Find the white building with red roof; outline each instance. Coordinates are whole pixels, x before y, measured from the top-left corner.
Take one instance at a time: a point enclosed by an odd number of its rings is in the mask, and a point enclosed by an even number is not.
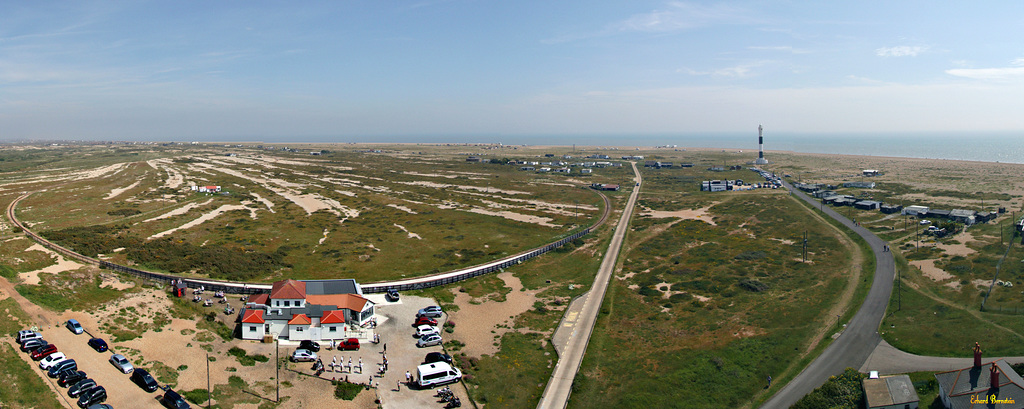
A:
[[[369,325],[374,313],[374,303],[363,297],[361,287],[353,280],[288,280],[274,282],[271,292],[251,296],[242,313],[242,339],[260,340],[267,336],[291,340],[312,340],[316,341],[346,339],[352,336],[351,331],[356,331]]]

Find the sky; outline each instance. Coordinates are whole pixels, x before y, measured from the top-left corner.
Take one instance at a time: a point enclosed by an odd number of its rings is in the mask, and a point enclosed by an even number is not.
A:
[[[370,141],[397,136],[446,137],[532,135],[635,135],[755,132],[758,124],[775,133],[830,134],[856,132],[1024,131],[1024,2],[863,1],[859,2],[784,1],[694,2],[658,1],[341,1],[313,2],[209,1],[0,1],[0,141],[25,139]]]

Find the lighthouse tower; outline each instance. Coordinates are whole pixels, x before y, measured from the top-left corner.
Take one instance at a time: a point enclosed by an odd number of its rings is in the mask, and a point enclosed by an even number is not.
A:
[[[769,162],[764,158],[763,143],[763,127],[759,124],[758,128],[759,154],[758,158],[754,162],[754,164],[761,165],[767,165]]]

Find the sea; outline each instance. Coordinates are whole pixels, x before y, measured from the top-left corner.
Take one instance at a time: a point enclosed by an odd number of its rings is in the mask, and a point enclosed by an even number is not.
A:
[[[916,158],[1012,163],[1024,163],[1024,131],[980,132],[914,132],[892,133],[765,133],[764,137],[766,153],[774,150],[813,153]],[[366,143],[481,144],[530,145],[625,147],[674,147],[680,149],[691,147],[754,151],[758,149],[756,131],[748,133],[696,133],[631,135],[627,134],[566,135],[439,135],[289,138],[278,141],[266,137],[263,142],[282,142],[347,143],[351,142]]]

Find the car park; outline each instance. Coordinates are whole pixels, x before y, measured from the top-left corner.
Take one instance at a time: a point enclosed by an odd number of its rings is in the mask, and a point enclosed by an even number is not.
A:
[[[108,350],[108,345],[103,339],[99,338],[92,338],[88,341],[88,345],[98,352],[104,352]]]
[[[62,372],[58,379],[58,384],[62,387],[68,387],[77,383],[82,380],[87,379],[87,374],[83,371],[76,370],[74,371],[70,371]]]
[[[422,338],[429,335],[440,335],[436,327],[428,325],[422,325],[417,327],[416,333],[413,335],[418,338]]]
[[[430,346],[439,345],[443,342],[439,334],[433,334],[420,338],[417,342],[417,347],[425,347]]]
[[[94,380],[90,378],[85,379],[80,381],[71,386],[67,392],[69,397],[73,398],[77,397],[83,393],[97,386],[97,384]]]
[[[317,356],[315,352],[303,349],[298,349],[294,351],[290,359],[294,362],[298,362],[305,361],[309,362],[317,360]]]
[[[429,306],[419,310],[416,317],[423,317],[440,318],[443,313],[441,307],[437,306]]]
[[[69,369],[74,370],[78,370],[77,362],[73,359],[68,359],[57,363],[50,367],[47,371],[47,375],[51,378],[57,378],[60,373],[64,371]]]
[[[303,349],[308,350],[314,352],[319,352],[321,348],[318,342],[308,340],[304,340],[300,342],[298,349]]]
[[[360,345],[358,338],[350,338],[340,341],[337,345],[337,350],[360,350]]]
[[[23,330],[18,332],[17,343],[22,344],[28,340],[37,339],[41,339],[42,335],[37,332],[28,330]]]
[[[57,352],[57,347],[52,344],[35,349],[31,354],[31,358],[37,361],[42,359],[56,352]]]
[[[126,374],[130,373],[134,369],[132,365],[123,355],[119,354],[113,354],[109,359],[111,364]]]
[[[190,409],[190,405],[176,392],[172,390],[167,389],[161,399],[161,404],[165,407],[169,409]]]
[[[139,387],[148,392],[152,392],[156,390],[159,386],[155,379],[144,369],[140,368],[136,368],[133,372],[130,378],[132,382],[138,385]]]
[[[21,344],[20,348],[22,352],[32,352],[36,349],[48,345],[48,342],[41,338],[37,338],[39,339],[34,339],[28,340]]]
[[[79,396],[78,405],[79,407],[84,409],[94,404],[101,403],[107,399],[107,394],[105,388],[98,386],[83,393]]]
[[[400,297],[398,291],[393,289],[389,289],[385,294],[385,297],[387,301],[391,302],[395,302],[399,301]]]
[[[423,364],[428,364],[438,362],[443,362],[453,366],[453,361],[452,356],[441,352],[431,352],[426,355]]]
[[[60,352],[56,352],[46,357],[41,360],[39,365],[42,370],[47,370],[55,364],[68,359],[64,353]]]
[[[66,326],[69,330],[75,334],[81,334],[84,332],[84,328],[82,326],[77,320],[73,319],[69,319],[66,324]]]
[[[413,326],[428,325],[432,325],[434,326],[439,325],[438,324],[437,320],[428,317],[420,316],[415,321],[413,325]]]

